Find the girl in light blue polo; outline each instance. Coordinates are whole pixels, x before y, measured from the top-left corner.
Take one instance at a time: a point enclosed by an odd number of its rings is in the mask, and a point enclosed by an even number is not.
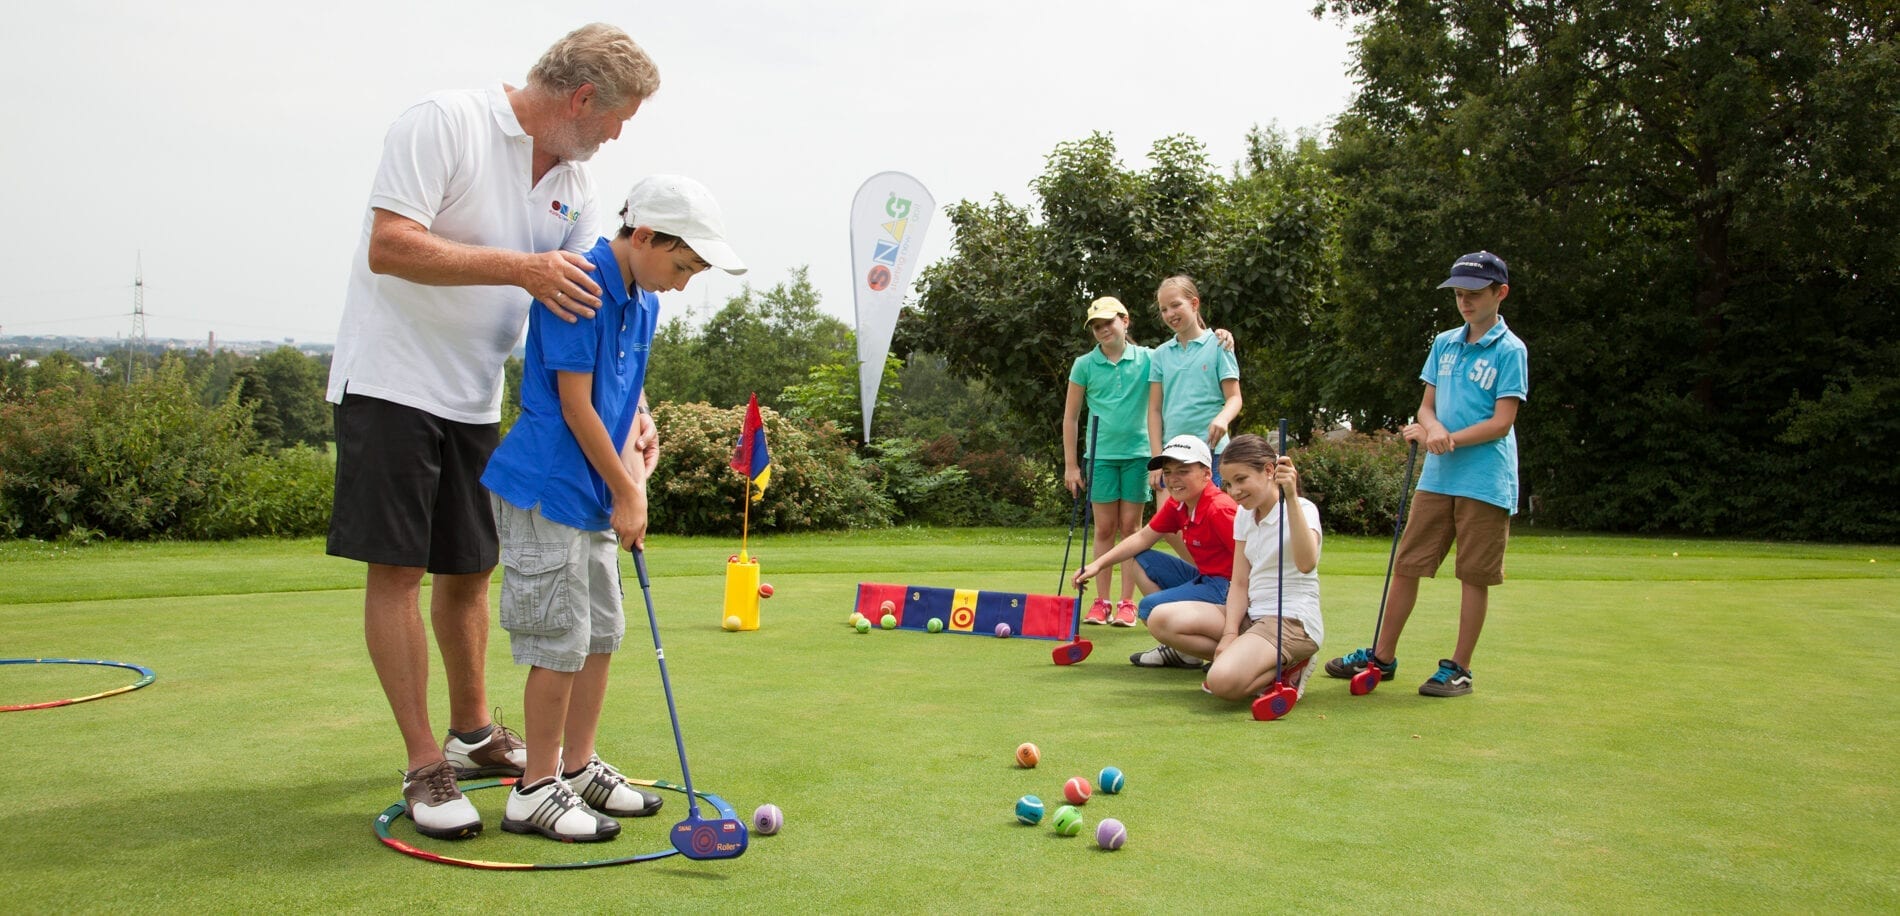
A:
[[[1203,438],[1213,455],[1213,482],[1220,486],[1219,459],[1227,444],[1228,430],[1242,409],[1238,364],[1234,353],[1223,348],[1203,320],[1197,286],[1189,276],[1177,274],[1162,281],[1155,294],[1161,319],[1175,334],[1150,354],[1149,435],[1152,454],[1160,454],[1162,443],[1184,434]],[[1151,475],[1150,486],[1158,490],[1163,484],[1158,472]]]

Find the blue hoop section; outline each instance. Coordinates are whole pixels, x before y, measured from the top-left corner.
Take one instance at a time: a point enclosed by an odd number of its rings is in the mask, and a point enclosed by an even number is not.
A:
[[[67,664],[109,666],[129,669],[139,673],[140,677],[135,683],[86,696],[49,701],[38,703],[11,705],[0,705],[0,712],[5,712],[52,708],[85,702],[124,693],[147,686],[155,680],[155,673],[149,668],[131,663],[93,659],[43,658],[0,658],[0,665],[15,664]]]
[[[565,870],[603,867],[649,861],[679,854],[679,849],[669,847],[663,850],[613,858],[567,863],[521,863],[459,858],[419,848],[391,835],[390,824],[406,812],[406,802],[397,802],[383,811],[374,821],[375,833],[383,844],[399,852],[426,861],[471,868],[493,870]],[[737,818],[734,809],[717,795],[697,791],[697,796],[716,808],[724,818]],[[464,793],[488,788],[513,786],[517,780],[513,777],[461,785]],[[630,784],[685,793],[685,787],[661,780],[627,779]]]

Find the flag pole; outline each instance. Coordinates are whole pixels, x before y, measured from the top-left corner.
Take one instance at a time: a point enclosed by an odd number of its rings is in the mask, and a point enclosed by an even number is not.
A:
[[[752,483],[750,479],[745,479],[742,485],[742,545],[739,557],[742,564],[749,560],[746,547],[749,530],[749,505],[751,501],[751,491]]]

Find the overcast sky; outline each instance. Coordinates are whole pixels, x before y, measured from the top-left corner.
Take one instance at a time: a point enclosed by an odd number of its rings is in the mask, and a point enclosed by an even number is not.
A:
[[[1239,157],[1250,125],[1323,129],[1350,99],[1349,29],[1312,18],[1308,0],[1155,3],[962,0],[955,2],[490,2],[96,2],[13,3],[0,34],[0,70],[9,89],[0,167],[0,334],[129,334],[135,265],[142,256],[148,335],[189,339],[334,341],[348,272],[385,128],[412,101],[433,90],[520,82],[541,51],[569,29],[596,19],[624,27],[658,63],[663,88],[591,163],[598,190],[613,205],[644,174],[675,171],[700,178],[721,198],[733,244],[752,269],[745,280],[764,290],[805,264],[828,312],[851,322],[848,203],[861,182],[883,169],[911,172],[945,205],[999,194],[1023,203],[1055,144],[1106,130],[1133,168],[1156,138],[1183,131],[1201,140],[1224,171]],[[718,309],[742,281],[710,273],[662,299],[667,312]],[[935,220],[921,253],[926,265],[948,253],[951,225]]]

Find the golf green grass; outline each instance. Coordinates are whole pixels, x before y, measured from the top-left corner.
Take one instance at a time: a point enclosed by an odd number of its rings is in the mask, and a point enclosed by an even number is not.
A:
[[[648,559],[694,781],[746,815],[766,801],[784,809],[787,827],[729,862],[682,859],[568,872],[481,872],[418,861],[380,845],[371,822],[399,797],[400,743],[361,641],[361,565],[324,557],[319,541],[89,546],[0,543],[0,657],[107,658],[150,666],[158,681],[136,692],[57,709],[0,713],[0,745],[13,765],[0,821],[0,907],[9,912],[519,912],[660,910],[709,912],[1894,911],[1900,908],[1896,759],[1900,759],[1900,548],[1558,536],[1519,531],[1475,661],[1476,693],[1444,701],[1414,692],[1453,643],[1458,587],[1449,577],[1428,583],[1400,648],[1399,677],[1365,698],[1320,675],[1287,718],[1268,724],[1200,692],[1195,672],[1133,669],[1125,656],[1152,644],[1143,631],[1087,626],[1095,654],[1074,668],[1051,665],[1049,641],[847,629],[857,581],[1048,592],[1059,582],[1064,531],[905,530],[753,539],[772,597],[756,633],[719,629],[726,540],[654,538]],[[631,776],[680,781],[643,606],[628,562],[628,634],[614,671],[600,749]],[[666,829],[687,814],[682,795],[605,845],[566,845],[500,832],[501,789],[471,793],[489,829],[460,844],[425,840],[400,820],[397,837],[451,855],[485,860],[567,862],[667,849]],[[1370,638],[1389,540],[1328,537],[1321,569],[1329,657]],[[1090,801],[1082,837],[1014,823],[1014,799],[1035,793],[1054,811],[1065,779],[1109,765],[1127,772],[1127,790]],[[87,695],[137,678],[119,667],[0,665],[0,705]],[[518,728],[522,681],[497,627],[488,653],[491,702]],[[1127,824],[1125,849],[1097,850],[1092,828],[1108,816]],[[1022,740],[1041,745],[1041,766],[1017,769],[1011,753]],[[439,663],[430,652],[437,730],[447,723]]]

